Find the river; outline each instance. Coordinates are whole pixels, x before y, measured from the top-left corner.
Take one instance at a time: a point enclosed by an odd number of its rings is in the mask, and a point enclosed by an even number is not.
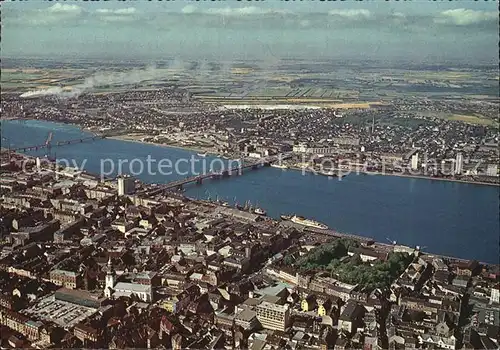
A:
[[[420,245],[424,251],[463,258],[498,263],[499,243],[499,187],[378,175],[350,175],[340,180],[296,171],[273,168],[262,168],[256,171],[248,171],[242,176],[219,180],[208,180],[201,186],[187,186],[186,195],[202,199],[217,196],[232,203],[237,202],[241,204],[248,200],[266,210],[270,216],[277,218],[281,214],[296,213],[322,222],[339,231],[367,236],[381,242],[393,241],[410,246]],[[109,139],[54,148],[56,159],[74,160],[77,166],[83,165],[88,172],[99,173],[104,159],[113,160],[115,165],[119,159],[138,159],[132,170],[139,171],[141,161],[145,164],[148,156],[156,161],[166,158],[175,164],[176,160],[197,158],[194,152],[173,148]],[[39,121],[2,121],[2,147],[6,147],[9,142],[13,148],[29,145],[43,144],[49,132],[53,132],[53,141],[73,139],[90,135],[73,126]],[[144,171],[137,177],[148,183],[164,183],[184,177],[188,174],[161,175],[155,166],[152,173]],[[178,169],[183,172],[188,172],[190,167],[183,162]],[[40,149],[29,154],[43,156],[48,151]],[[215,157],[205,157],[206,162],[214,161]],[[194,169],[199,172],[201,164],[197,164]],[[105,170],[112,170],[110,165]]]

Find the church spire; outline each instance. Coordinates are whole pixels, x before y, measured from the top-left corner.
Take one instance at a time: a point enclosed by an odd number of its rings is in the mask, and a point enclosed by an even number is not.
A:
[[[105,280],[105,287],[104,292],[105,296],[109,298],[112,294],[113,292],[113,288],[115,284],[115,272],[112,265],[111,257],[110,257],[107,264],[107,272]]]
[[[110,256],[107,263],[107,273],[110,274],[114,273],[114,271],[111,258]]]

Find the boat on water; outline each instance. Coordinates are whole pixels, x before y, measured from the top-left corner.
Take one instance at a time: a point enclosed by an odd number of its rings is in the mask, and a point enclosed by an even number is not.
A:
[[[282,169],[288,169],[288,166],[280,164],[274,163],[270,165],[272,167]]]
[[[324,170],[326,171],[318,171],[317,174],[330,177],[337,177],[342,178],[346,176],[347,175],[341,172],[343,171],[328,170]]]
[[[327,171],[319,171],[318,174],[330,177],[336,177],[340,174],[338,172],[331,170]]]
[[[285,221],[287,221],[291,220],[292,216],[288,215],[280,215],[280,218]]]
[[[203,153],[197,153],[197,156],[202,157],[206,157],[207,155],[207,153],[205,152]]]
[[[266,211],[259,207],[257,207],[253,210],[254,214],[261,215],[265,215],[267,214]]]
[[[317,221],[305,218],[301,216],[294,215],[290,220],[295,223],[298,224],[319,229],[328,229],[328,226]]]

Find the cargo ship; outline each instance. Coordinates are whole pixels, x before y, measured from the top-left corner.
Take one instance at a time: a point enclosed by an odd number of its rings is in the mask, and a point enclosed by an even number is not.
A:
[[[298,224],[319,229],[324,229],[324,230],[328,229],[328,226],[319,222],[299,216],[295,215],[289,219],[294,223]]]

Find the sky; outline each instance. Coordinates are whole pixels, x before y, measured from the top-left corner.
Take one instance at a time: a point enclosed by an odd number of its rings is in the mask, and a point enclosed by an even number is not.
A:
[[[28,2],[8,1],[2,3],[1,19],[2,23],[1,57],[27,57],[140,59],[152,61],[166,59],[199,60],[267,60],[296,59],[319,60],[374,60],[422,62],[436,64],[451,62],[478,64],[498,62],[498,3],[493,1],[438,1],[416,0],[403,2],[374,0],[368,1],[283,1],[273,0],[259,1],[145,1],[33,1]]]

